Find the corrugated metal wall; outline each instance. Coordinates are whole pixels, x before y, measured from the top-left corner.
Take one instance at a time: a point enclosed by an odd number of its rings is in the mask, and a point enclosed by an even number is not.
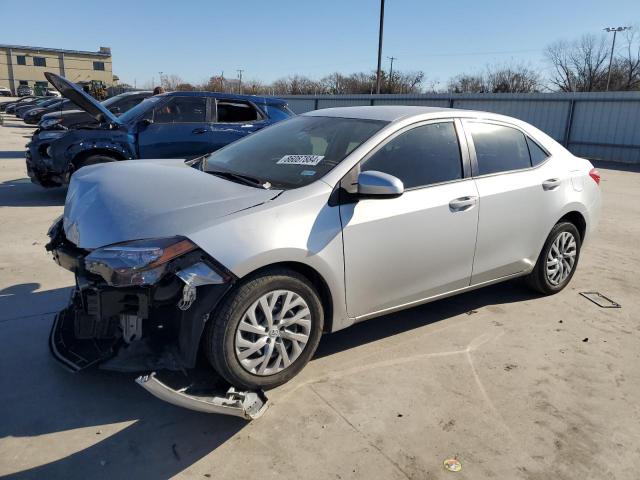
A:
[[[487,111],[512,116],[533,124],[570,149],[573,153],[590,158],[631,163],[640,163],[640,92],[614,92],[610,93],[547,93],[525,94],[444,94],[406,95],[306,95],[280,97],[286,99],[294,112],[301,113],[317,109],[346,106],[371,105],[411,105],[460,108]]]

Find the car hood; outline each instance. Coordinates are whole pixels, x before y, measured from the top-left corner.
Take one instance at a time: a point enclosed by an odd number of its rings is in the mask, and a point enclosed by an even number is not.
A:
[[[174,236],[179,235],[188,236],[210,226],[222,217],[262,204],[276,197],[282,190],[264,190],[228,181],[188,166],[180,159],[163,159],[159,160],[134,160],[84,167],[73,175],[68,191],[64,211],[64,228],[67,238],[81,248],[90,249],[131,240]]]
[[[65,78],[50,72],[45,72],[45,76],[50,83],[66,98],[70,100],[98,121],[108,121],[119,125],[122,123],[118,121],[116,116],[96,100],[85,92],[79,87]]]

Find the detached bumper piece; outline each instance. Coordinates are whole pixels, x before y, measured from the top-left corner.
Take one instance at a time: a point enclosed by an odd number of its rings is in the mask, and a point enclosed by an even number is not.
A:
[[[237,391],[234,387],[230,387],[225,393],[189,393],[190,387],[173,388],[159,380],[155,372],[138,377],[136,382],[153,395],[160,399],[177,406],[205,413],[212,413],[236,416],[249,420],[257,419],[265,412],[269,405],[268,400],[262,391]]]
[[[97,338],[87,339],[80,339],[76,336],[78,311],[72,307],[68,307],[60,312],[56,315],[49,339],[49,345],[53,356],[68,369],[75,372],[89,367],[113,355],[115,342],[112,340],[102,340]]]

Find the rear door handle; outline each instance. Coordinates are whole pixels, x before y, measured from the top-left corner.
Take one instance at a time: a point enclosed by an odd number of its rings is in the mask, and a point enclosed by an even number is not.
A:
[[[552,178],[547,180],[542,183],[543,190],[547,191],[556,189],[560,184],[561,183],[560,179],[556,178]]]
[[[209,130],[206,128],[197,128],[193,130],[192,129],[192,134],[202,134],[207,132]]]
[[[476,205],[477,201],[477,197],[473,196],[464,196],[466,197],[461,197],[450,201],[449,204],[450,210],[454,212],[464,211],[468,210],[472,208]]]

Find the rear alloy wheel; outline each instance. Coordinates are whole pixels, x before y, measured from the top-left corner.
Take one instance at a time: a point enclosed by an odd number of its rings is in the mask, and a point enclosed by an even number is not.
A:
[[[206,353],[215,369],[228,381],[236,387],[252,389],[259,388],[272,388],[286,382],[298,373],[312,357],[320,340],[323,324],[323,308],[314,287],[307,279],[296,272],[283,269],[279,269],[259,274],[246,280],[225,300],[209,326],[205,339]]]
[[[534,269],[527,278],[529,285],[536,290],[547,295],[559,292],[568,284],[575,272],[580,254],[581,240],[578,230],[572,223],[562,222],[555,225],[547,239]]]

